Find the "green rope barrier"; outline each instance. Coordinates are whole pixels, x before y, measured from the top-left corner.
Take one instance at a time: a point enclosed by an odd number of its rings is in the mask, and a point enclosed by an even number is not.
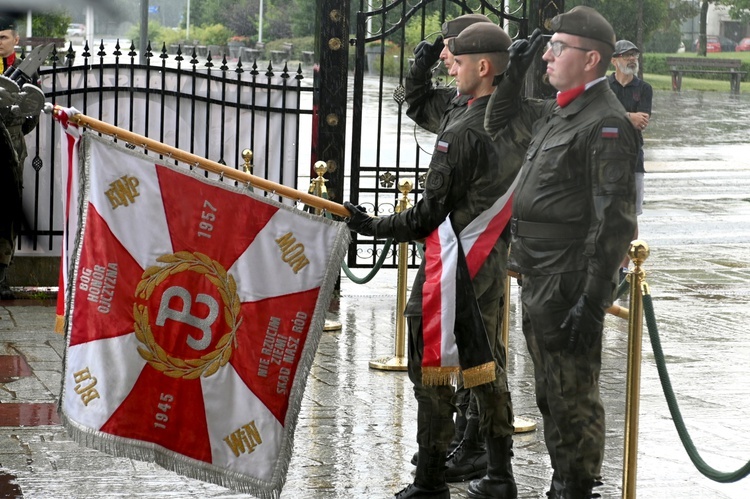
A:
[[[370,281],[377,273],[381,268],[393,243],[393,239],[389,237],[386,241],[382,252],[371,271],[365,276],[361,278],[356,277],[351,271],[344,261],[342,264],[342,268],[349,279],[351,280],[356,284],[364,284]]]
[[[701,474],[714,481],[722,483],[731,483],[746,477],[750,472],[750,461],[734,472],[720,472],[709,466],[700,456],[684,424],[680,410],[674,394],[669,376],[667,371],[654,314],[651,294],[644,294],[643,299],[644,314],[646,318],[649,334],[656,362],[658,372],[671,415],[682,443],[691,460]]]

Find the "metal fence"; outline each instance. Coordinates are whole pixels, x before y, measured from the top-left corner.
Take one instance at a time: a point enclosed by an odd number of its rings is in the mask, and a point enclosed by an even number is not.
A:
[[[84,114],[116,126],[238,169],[243,168],[242,149],[253,150],[253,174],[288,186],[297,187],[298,172],[309,171],[313,113],[313,91],[312,72],[305,76],[301,63],[290,70],[286,61],[276,67],[270,62],[259,63],[210,53],[200,58],[194,50],[185,55],[179,48],[172,54],[165,47],[153,53],[150,44],[142,59],[132,44],[125,49],[118,42],[110,44],[101,41],[94,54],[88,44],[56,53],[51,58],[51,65],[40,69],[41,86],[49,103],[74,108]],[[27,136],[29,154],[24,175],[24,208],[27,224],[18,241],[18,255],[59,256],[62,237],[60,131],[51,118],[43,115],[36,130]]]

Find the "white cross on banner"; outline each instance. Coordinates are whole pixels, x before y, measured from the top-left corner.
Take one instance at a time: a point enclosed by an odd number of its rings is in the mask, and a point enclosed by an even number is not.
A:
[[[205,179],[203,173],[161,163],[153,156],[128,149],[87,132],[80,141],[79,225],[68,289],[66,312],[67,341],[61,402],[64,425],[78,443],[116,455],[151,461],[179,473],[265,498],[278,497],[286,478],[303,391],[324,324],[325,314],[350,236],[345,224],[302,212],[250,192],[245,186]]]

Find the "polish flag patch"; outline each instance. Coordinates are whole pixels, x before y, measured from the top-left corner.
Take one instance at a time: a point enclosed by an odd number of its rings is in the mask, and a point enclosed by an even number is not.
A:
[[[619,128],[615,127],[604,127],[602,128],[601,137],[604,138],[618,138],[619,136]]]
[[[438,152],[447,153],[449,149],[449,143],[444,141],[438,141],[437,144],[436,148]]]

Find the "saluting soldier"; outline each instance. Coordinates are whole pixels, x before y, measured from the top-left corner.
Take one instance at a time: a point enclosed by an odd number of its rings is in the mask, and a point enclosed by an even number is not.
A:
[[[16,298],[7,282],[6,273],[14,255],[16,240],[23,218],[22,207],[23,169],[27,153],[25,135],[29,133],[36,127],[39,118],[38,113],[33,116],[17,116],[12,113],[9,105],[0,108],[0,173],[0,238],[0,299],[5,300]],[[15,19],[0,15],[0,75],[11,67],[15,67],[21,62],[15,53],[15,46],[20,42]],[[31,77],[35,83],[38,78],[36,74]]]
[[[588,499],[600,476],[604,452],[605,416],[599,390],[604,312],[612,303],[619,266],[628,248],[636,225],[634,168],[638,149],[638,138],[622,106],[610,88],[606,74],[615,45],[615,35],[611,26],[596,10],[581,5],[551,20],[552,36],[543,55],[550,84],[558,90],[557,98],[547,101],[524,99],[519,96],[525,71],[513,71],[497,87],[487,111],[486,126],[490,133],[507,133],[508,129],[533,131],[513,205],[510,267],[522,274],[523,331],[534,363],[537,403],[543,417],[544,435],[554,473],[549,498]],[[520,69],[526,69],[534,51],[519,50]]]

